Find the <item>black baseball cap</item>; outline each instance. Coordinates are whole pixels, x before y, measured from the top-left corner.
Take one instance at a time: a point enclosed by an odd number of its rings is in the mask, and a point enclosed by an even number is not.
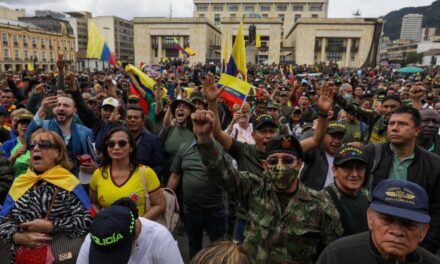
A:
[[[102,210],[95,218],[90,229],[90,235],[91,241],[89,255],[89,262],[96,264],[106,264],[111,263],[120,264],[127,264],[131,255],[133,241],[136,234],[135,230],[136,220],[128,207],[114,205]]]
[[[266,146],[265,152],[265,156],[266,158],[270,155],[274,153],[282,152],[292,154],[302,159],[304,158],[304,156],[302,148],[299,142],[295,137],[289,135],[287,136],[278,136],[268,142]]]
[[[264,126],[271,126],[277,128],[278,126],[273,116],[268,114],[260,114],[254,119],[253,124],[253,129],[256,130],[261,128]]]
[[[333,121],[328,124],[327,133],[328,134],[341,133],[345,134],[346,133],[346,129],[345,124],[342,123],[337,121]]]
[[[349,145],[345,145],[338,149],[335,154],[333,164],[337,166],[339,166],[349,161],[353,161],[354,160],[359,161],[366,164],[367,162],[366,156],[363,150],[357,147]]]
[[[374,189],[370,206],[371,209],[377,212],[416,222],[421,223],[429,223],[431,219],[428,206],[429,204],[427,192],[422,187],[415,183],[401,180],[388,179],[380,182]]]

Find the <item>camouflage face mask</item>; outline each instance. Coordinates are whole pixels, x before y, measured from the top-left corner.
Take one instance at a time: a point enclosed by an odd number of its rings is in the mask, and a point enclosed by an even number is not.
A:
[[[266,176],[269,178],[276,188],[280,190],[284,190],[290,187],[292,183],[298,176],[298,171],[296,168],[284,166],[278,166],[270,168],[266,171]]]

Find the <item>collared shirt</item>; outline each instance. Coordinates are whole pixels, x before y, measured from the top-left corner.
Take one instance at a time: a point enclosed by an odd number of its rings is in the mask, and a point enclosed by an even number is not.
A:
[[[327,187],[328,186],[333,183],[334,183],[334,178],[332,169],[332,165],[334,160],[334,157],[329,154],[326,152],[325,151],[326,158],[329,165],[328,167],[327,174],[324,186],[323,188]]]
[[[414,159],[414,153],[406,157],[402,160],[400,160],[398,156],[391,146],[390,144],[390,147],[393,153],[393,156],[392,167],[389,174],[389,179],[406,180],[407,180],[407,174],[408,168]]]

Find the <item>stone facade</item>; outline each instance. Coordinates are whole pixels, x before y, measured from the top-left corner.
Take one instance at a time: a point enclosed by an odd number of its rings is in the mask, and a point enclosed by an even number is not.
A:
[[[174,37],[178,40],[180,46],[184,48],[190,47],[197,55],[190,57],[190,62],[193,63],[211,61],[220,62],[221,31],[206,19],[194,18],[135,18],[133,21],[134,27],[135,64],[138,65],[141,61],[150,64],[158,64],[161,58],[168,57],[174,57],[181,56],[176,49],[172,48]]]
[[[361,18],[335,19],[300,19],[285,37],[289,46],[285,49],[292,49],[292,57],[288,58],[298,64],[313,64],[316,62],[325,62],[336,61],[340,67],[349,67],[353,68],[362,66],[367,60],[373,47],[378,45],[379,38],[375,37],[381,31],[377,32],[381,25],[380,19],[365,19]]]

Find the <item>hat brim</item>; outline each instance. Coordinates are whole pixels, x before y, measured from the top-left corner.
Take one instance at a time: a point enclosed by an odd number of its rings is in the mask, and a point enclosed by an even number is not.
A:
[[[342,133],[345,135],[346,134],[346,130],[341,128],[330,128],[328,129],[327,130],[327,134],[331,134]]]
[[[428,214],[426,214],[419,212],[402,208],[392,206],[380,203],[376,202],[378,201],[374,201],[370,204],[370,208],[377,212],[397,217],[416,222],[424,224],[426,224],[430,222],[431,218]]]
[[[257,130],[262,128],[263,127],[269,126],[277,128],[278,126],[275,122],[271,121],[267,120],[269,121],[265,121],[260,124],[257,124],[259,125],[253,127],[254,130]]]
[[[89,263],[100,264],[106,264],[110,263],[115,264],[124,264],[128,263],[131,255],[132,247],[132,243],[130,242],[125,243],[116,249],[109,250],[108,252],[100,250],[91,240],[89,254]]]
[[[191,112],[194,112],[195,110],[195,109],[194,105],[189,102],[185,101],[186,100],[177,99],[173,101],[171,105],[171,109],[173,117],[175,115],[175,111],[177,107],[178,104],[183,103],[190,107]]]
[[[359,161],[366,164],[368,163],[366,159],[359,157],[346,157],[348,158],[344,158],[337,161],[334,161],[334,165],[338,166],[343,164],[349,161]]]

